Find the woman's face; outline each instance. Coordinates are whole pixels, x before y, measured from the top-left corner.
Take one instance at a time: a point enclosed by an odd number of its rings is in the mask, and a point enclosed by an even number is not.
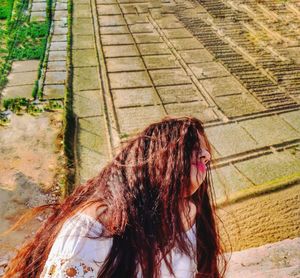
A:
[[[192,157],[190,173],[190,180],[191,182],[190,187],[186,193],[185,196],[186,197],[190,196],[196,192],[203,182],[206,176],[206,166],[209,162],[211,159],[211,155],[208,150],[208,147],[203,137],[202,135],[200,139],[201,151],[198,157],[196,157],[197,155],[195,151],[193,152]]]

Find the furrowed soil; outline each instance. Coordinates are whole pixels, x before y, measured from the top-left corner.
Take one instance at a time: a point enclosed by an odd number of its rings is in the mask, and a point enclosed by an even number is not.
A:
[[[267,243],[271,243],[281,241],[288,238],[294,238],[299,237],[300,233],[300,183],[288,188],[275,192],[253,198],[233,204],[218,210],[218,214],[224,225],[220,225],[221,235],[226,247],[227,251],[230,251],[230,245],[234,251],[260,246]]]

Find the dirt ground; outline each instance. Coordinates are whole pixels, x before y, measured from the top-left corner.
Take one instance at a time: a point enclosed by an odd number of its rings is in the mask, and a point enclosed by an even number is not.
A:
[[[47,112],[43,113],[38,116],[33,116],[26,114],[19,116],[13,114],[9,125],[5,126],[0,126],[0,233],[8,229],[28,208],[48,203],[55,200],[60,191],[59,182],[61,171],[60,172],[63,155],[61,142],[62,120],[62,111],[56,112]],[[41,221],[39,217],[15,232],[10,233],[6,236],[0,238],[0,261],[4,264],[14,251],[13,247],[17,247],[37,229]]]
[[[230,251],[230,245],[233,251],[241,250],[259,246],[270,243],[281,241],[288,238],[292,239],[300,236],[300,187],[300,183],[288,188],[275,192],[253,198],[227,206],[218,210],[218,214],[223,224],[220,225],[221,229],[221,237],[225,244],[227,251]]]

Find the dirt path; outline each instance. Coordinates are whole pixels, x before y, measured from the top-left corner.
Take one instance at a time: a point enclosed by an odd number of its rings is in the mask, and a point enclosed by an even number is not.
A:
[[[11,122],[8,126],[0,126],[0,213],[1,217],[0,222],[0,232],[7,230],[28,208],[48,203],[56,199],[56,195],[60,191],[59,184],[63,159],[63,153],[61,147],[62,113],[58,112],[46,113],[34,117],[28,114],[20,116],[12,115]],[[36,230],[40,224],[40,220],[36,219],[30,225],[26,225],[21,229],[6,236],[0,238],[0,257],[2,262],[6,260],[13,252],[13,248],[17,247]]]

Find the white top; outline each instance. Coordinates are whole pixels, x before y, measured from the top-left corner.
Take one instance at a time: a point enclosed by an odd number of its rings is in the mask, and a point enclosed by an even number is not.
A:
[[[95,239],[86,237],[95,237],[99,235],[103,228],[101,224],[92,217],[86,214],[79,212],[65,222],[54,243],[50,252],[41,276],[41,278],[63,278],[77,278],[81,277],[88,278],[95,278],[111,247],[112,243],[112,238],[99,238]],[[172,261],[172,266],[176,278],[192,278],[196,272],[196,263],[186,255],[181,253],[175,248],[171,249]],[[188,238],[192,243],[196,247],[195,229],[195,224],[187,233]],[[163,261],[161,265],[161,277],[172,277]],[[142,277],[141,271],[139,271],[138,277]]]

